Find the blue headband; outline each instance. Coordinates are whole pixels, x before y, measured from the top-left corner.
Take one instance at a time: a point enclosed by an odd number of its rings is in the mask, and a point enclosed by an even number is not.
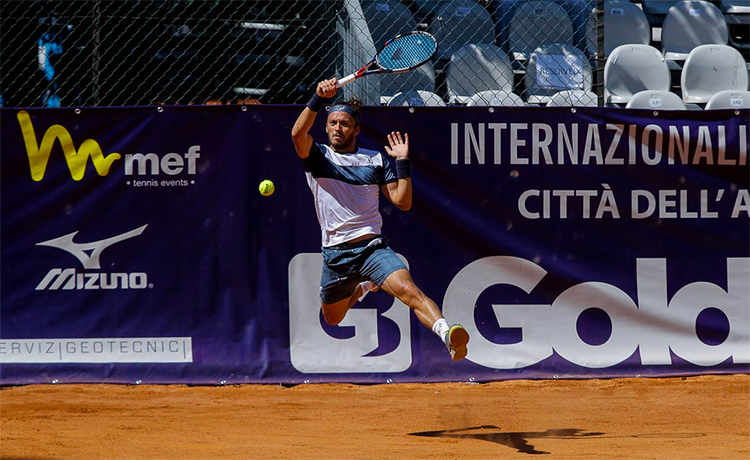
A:
[[[359,117],[358,114],[350,107],[346,105],[340,104],[338,104],[333,106],[329,108],[329,113],[332,112],[339,111],[347,113],[353,117],[356,121]]]

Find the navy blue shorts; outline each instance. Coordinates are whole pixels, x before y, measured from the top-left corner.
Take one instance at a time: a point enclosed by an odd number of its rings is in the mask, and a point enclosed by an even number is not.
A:
[[[323,261],[323,266],[320,289],[320,299],[322,303],[331,304],[350,297],[360,282],[370,280],[381,286],[388,276],[399,269],[406,269],[404,262],[388,247],[386,238],[378,235],[373,238],[354,243],[345,243],[322,249]]]

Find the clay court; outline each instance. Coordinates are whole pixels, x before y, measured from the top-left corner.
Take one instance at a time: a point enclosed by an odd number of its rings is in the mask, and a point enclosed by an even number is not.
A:
[[[0,446],[2,459],[520,459],[541,453],[548,459],[746,459],[750,457],[750,375],[649,379],[509,381],[480,384],[461,383],[366,385],[327,384],[286,387],[274,385],[211,386],[39,385],[3,388],[0,392],[1,416]]]

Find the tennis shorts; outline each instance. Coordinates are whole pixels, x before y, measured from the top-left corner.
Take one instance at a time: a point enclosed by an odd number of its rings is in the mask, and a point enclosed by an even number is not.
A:
[[[406,269],[404,262],[388,247],[386,237],[378,236],[354,243],[343,243],[335,246],[322,248],[323,265],[320,289],[320,299],[322,303],[331,304],[350,297],[356,289],[357,284],[370,279],[380,287],[388,276],[399,269]]]

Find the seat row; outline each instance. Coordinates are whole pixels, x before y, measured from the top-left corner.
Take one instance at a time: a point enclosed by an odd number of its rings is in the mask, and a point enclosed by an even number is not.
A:
[[[680,90],[682,103],[689,108],[699,108],[708,103],[712,96],[721,91],[742,92],[748,89],[749,77],[746,63],[738,50],[726,45],[702,45],[692,50],[685,62],[681,75]],[[661,52],[649,45],[630,44],[617,47],[607,59],[604,68],[604,101],[607,106],[622,106],[628,104],[635,94],[645,91],[668,93],[672,91],[672,75]],[[514,74],[508,56],[495,46],[490,44],[468,44],[452,56],[446,71],[446,103],[453,105],[468,104],[472,97],[485,91],[491,91],[511,94],[519,89],[514,83]],[[554,44],[539,47],[530,56],[523,79],[522,103],[549,105],[553,97],[561,91],[591,92],[593,76],[590,63],[578,49],[565,45]],[[429,64],[416,72],[381,76],[381,88],[387,96],[381,98],[382,103],[389,104],[390,97],[405,90],[419,90],[435,93],[434,71]],[[672,96],[664,96],[664,100],[672,100]],[[654,105],[661,99],[654,97]]]
[[[445,65],[434,61],[412,72],[382,77],[379,92],[383,104],[400,91],[413,89],[440,93],[448,104],[466,104],[471,96],[485,90],[517,92],[530,104],[546,104],[556,92],[567,90],[591,91],[593,83],[593,68],[599,64],[571,42],[570,35],[548,32],[555,27],[539,28],[540,22],[533,22],[531,12],[521,13],[527,8],[539,5],[538,16],[547,18],[545,24],[557,24],[546,16],[561,6],[549,0],[522,2],[511,0],[501,2],[516,16],[520,15],[525,20],[510,21],[507,30],[510,35],[528,35],[515,41],[517,52],[510,53],[493,43],[487,43],[486,21],[477,19],[488,12],[473,0],[434,1],[435,13],[429,27],[439,38],[439,50],[448,58]],[[645,30],[650,29],[644,15],[640,27],[628,19],[639,13],[643,17],[643,11],[632,3],[624,0],[604,0],[605,56],[604,84],[609,86],[607,104],[627,104],[628,100],[617,87],[622,81],[630,95],[642,90],[670,90],[672,62],[684,62],[692,50],[701,47],[702,42],[723,42],[709,31],[690,33],[687,18],[716,18],[717,7],[701,0],[673,2],[663,26],[669,31],[676,23],[687,38],[673,41],[682,47],[673,46],[666,39],[667,54],[649,45]],[[415,25],[411,12],[398,0],[363,0],[362,6],[373,40],[386,39],[398,31],[414,29]],[[736,48],[718,43],[707,49],[723,64],[717,68],[738,67],[715,78],[747,72],[747,63]],[[706,104],[709,95],[695,96],[703,90],[693,88],[705,81],[698,70],[688,70],[682,78],[687,84],[685,104]],[[637,68],[636,75],[659,75],[660,84],[637,86],[631,76]],[[704,57],[696,58],[692,68],[706,70]],[[621,50],[613,57],[614,50],[625,45],[630,53]],[[437,81],[437,73],[444,70],[444,80]],[[541,41],[541,37],[562,41]],[[633,34],[637,35],[634,41],[627,41]],[[632,59],[623,55],[631,54]]]
[[[633,95],[624,108],[663,110],[683,110],[687,109],[680,96],[670,91],[658,90],[643,90]],[[497,90],[488,90],[475,93],[467,99],[466,106],[502,106],[509,107],[528,106],[521,97],[512,92]],[[707,110],[730,109],[745,109],[750,108],[750,91],[723,90],[712,95],[703,109]],[[565,90],[554,93],[545,107],[598,107],[597,95],[591,91]],[[443,107],[447,105],[441,97],[434,93],[422,90],[410,90],[398,93],[389,101],[388,106],[420,106]]]
[[[560,43],[576,46],[590,56],[597,54],[596,0],[496,0],[489,2],[487,9],[475,0],[415,0],[420,19],[427,18],[428,23],[424,24],[440,43],[437,59],[446,59],[467,43],[494,43],[504,49],[513,59],[522,61],[541,44]],[[661,41],[661,50],[668,60],[682,61],[693,47],[703,44],[729,44],[737,48],[750,49],[750,44],[728,33],[728,17],[734,22],[750,23],[750,2],[743,0],[722,0],[719,7],[706,0],[635,0],[641,7],[628,0],[604,0],[603,5],[603,46],[605,55],[621,44],[632,43],[650,44],[654,41]],[[418,28],[417,19],[409,8],[400,0],[362,0],[362,11],[376,47],[397,34]],[[650,18],[659,17],[660,37],[654,40]]]
[[[397,34],[424,27],[437,38],[439,45],[436,61],[447,60],[465,44],[496,44],[505,50],[515,59],[524,59],[540,45],[547,43],[562,43],[574,46],[582,45],[588,6],[593,5],[592,0],[562,0],[558,3],[551,0],[496,0],[490,10],[474,0],[432,0],[416,1],[418,11],[423,12],[419,20],[427,19],[428,23],[419,23],[407,6],[398,0],[362,0],[362,12],[374,44],[378,47]],[[570,5],[571,16],[563,5]],[[574,19],[581,24],[574,26]]]
[[[725,45],[702,45],[690,50],[680,74],[680,83],[681,99],[686,106],[706,104],[714,94],[724,90],[735,91],[747,91],[749,82],[747,65],[743,57],[735,48]],[[607,59],[604,69],[604,95],[606,104],[627,104],[635,94],[645,90],[654,91],[670,91],[672,87],[671,74],[664,55],[652,46],[640,44],[629,44],[616,47]]]
[[[729,34],[728,22],[722,10],[710,2],[701,0],[677,1],[645,1],[642,9],[627,0],[605,0],[603,15],[604,22],[603,51],[606,57],[617,47],[624,44],[643,44],[648,45],[655,41],[652,32],[653,21],[648,18],[660,12],[662,18],[658,24],[661,28],[658,40],[661,44],[661,51],[671,68],[679,69],[679,63],[685,60],[692,49],[703,44],[728,44],[738,49],[750,49],[750,43],[745,43],[737,40],[737,34]],[[587,30],[587,53],[596,53],[597,37],[592,15]],[[747,6],[744,20],[750,23],[750,2],[744,1]],[[723,6],[725,11],[735,11],[736,7],[729,6],[734,1]]]
[[[578,49],[570,45],[560,44],[543,45],[533,50],[520,76],[521,82],[516,83],[516,73],[509,58],[499,47],[492,44],[481,43],[465,45],[452,55],[445,69],[445,90],[447,103],[454,105],[465,104],[472,95],[485,90],[512,92],[523,86],[524,99],[531,104],[544,104],[558,91],[570,89],[591,90],[593,83],[592,67],[587,57]],[[381,104],[387,104],[392,96],[404,90],[421,90],[436,92],[436,73],[432,63],[428,63],[408,73],[386,74],[379,77]]]

